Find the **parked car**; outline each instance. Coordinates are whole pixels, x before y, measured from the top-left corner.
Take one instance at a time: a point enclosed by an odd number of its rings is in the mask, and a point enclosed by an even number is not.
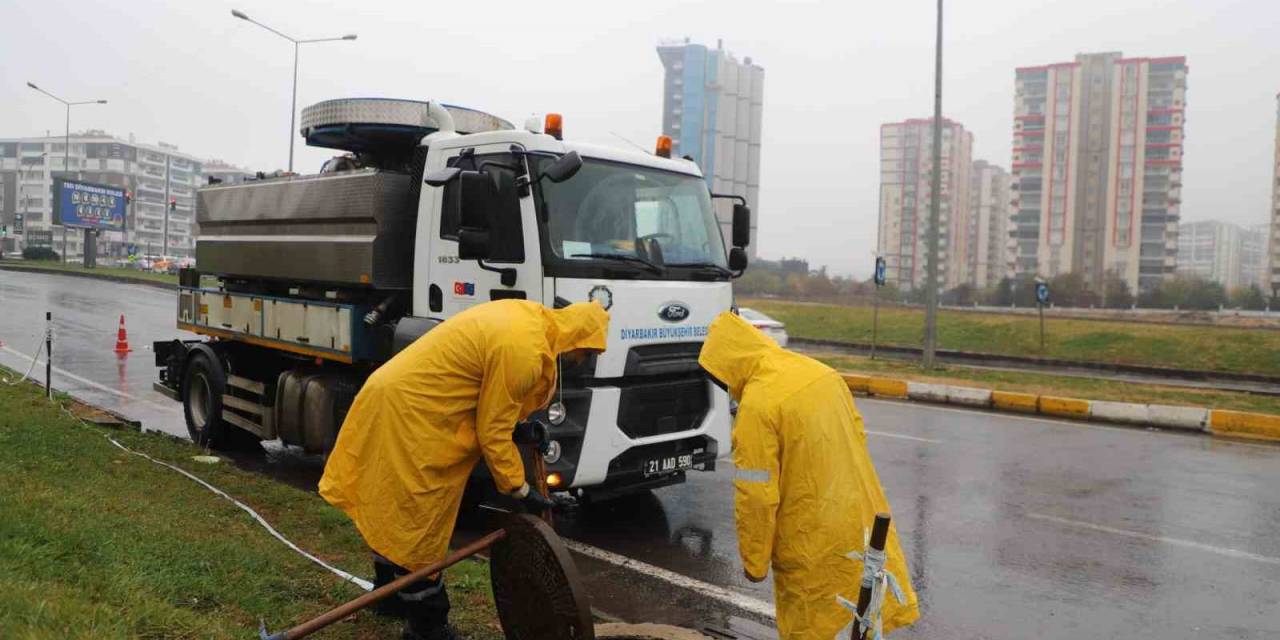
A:
[[[739,313],[741,317],[763,332],[772,339],[780,346],[786,348],[788,341],[788,335],[785,329],[785,324],[770,317],[756,310],[748,308],[739,308]]]

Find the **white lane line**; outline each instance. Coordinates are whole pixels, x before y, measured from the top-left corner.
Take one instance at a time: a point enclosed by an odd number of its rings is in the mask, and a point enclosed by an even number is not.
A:
[[[935,444],[943,442],[941,440],[925,438],[900,434],[886,432],[882,432],[868,429],[864,429],[865,433],[879,436],[909,440]]]
[[[656,578],[671,584],[700,594],[711,599],[719,601],[749,612],[772,619],[776,618],[776,611],[774,605],[763,600],[739,593],[652,565],[573,540],[565,538],[564,542],[569,549],[585,556]]]
[[[145,403],[159,408],[166,409],[172,408],[147,399],[138,397],[122,391],[113,389],[55,366],[51,369],[59,375],[98,390],[132,401]],[[23,353],[6,346],[0,348],[6,352],[22,358],[29,362],[33,360],[32,356]],[[41,364],[45,360],[40,360]]]
[[[1025,513],[1026,517],[1033,519],[1052,522],[1117,535],[1203,551],[1227,557],[1274,565],[1280,565],[1280,558],[1262,555],[1230,548],[1216,546],[1199,542],[1149,534],[1117,528],[1044,514],[1036,513]]]

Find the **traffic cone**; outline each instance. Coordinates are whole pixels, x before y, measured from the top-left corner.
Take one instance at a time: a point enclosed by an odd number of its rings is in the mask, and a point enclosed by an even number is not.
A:
[[[118,331],[117,340],[114,352],[120,354],[131,352],[131,349],[128,343],[127,331],[126,331],[124,315],[120,316]]]

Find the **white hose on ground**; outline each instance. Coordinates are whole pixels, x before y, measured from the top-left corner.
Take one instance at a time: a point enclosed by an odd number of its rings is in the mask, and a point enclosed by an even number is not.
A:
[[[129,449],[114,439],[103,434],[109,441],[119,448],[127,452],[141,457],[177,472],[200,484],[212,492],[226,499],[247,513],[274,537],[288,547],[309,560],[333,573],[344,580],[353,584],[366,591],[372,590],[373,586],[371,582],[336,568],[302,549],[282,535],[252,508],[195,475],[179,467],[156,459],[146,454]]]
[[[41,340],[35,353],[31,360],[31,364],[22,377],[17,380],[11,381],[6,377],[0,379],[0,380],[9,385],[16,385],[26,380],[30,375],[39,361],[40,354],[43,352],[45,343],[42,335]]]

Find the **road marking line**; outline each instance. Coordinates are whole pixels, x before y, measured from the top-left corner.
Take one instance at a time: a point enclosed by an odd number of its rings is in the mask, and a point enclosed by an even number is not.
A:
[[[930,443],[942,443],[941,440],[906,435],[886,432],[882,432],[868,429],[864,429],[865,433],[879,436],[909,440]]]
[[[676,586],[696,592],[707,597],[771,619],[776,619],[776,610],[773,604],[754,597],[739,593],[652,565],[598,548],[590,545],[566,538],[564,542],[568,548],[580,554],[611,564],[659,579]]]
[[[57,367],[53,365],[52,370],[61,376],[83,384],[95,389],[115,395],[131,401],[145,403],[159,408],[166,409],[172,408],[147,399],[132,395],[106,386]],[[0,347],[4,351],[31,361],[33,357],[6,346]],[[39,361],[43,363],[44,359]]]
[[[1272,557],[1224,547],[1220,547],[1209,544],[1115,528],[1103,525],[1063,518],[1046,514],[1034,513],[1025,513],[1026,517],[1033,519],[1052,522],[1117,535],[1156,542],[1198,550],[1238,559],[1242,559],[1267,564],[1280,565],[1280,558]]]

